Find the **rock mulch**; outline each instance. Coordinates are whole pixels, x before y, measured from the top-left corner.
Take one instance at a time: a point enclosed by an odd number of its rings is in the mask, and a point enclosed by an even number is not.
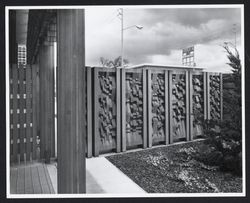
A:
[[[147,192],[152,193],[229,193],[242,192],[242,178],[234,175],[230,173],[222,172],[218,167],[205,165],[201,162],[197,161],[196,156],[204,147],[203,141],[197,141],[188,143],[170,146],[166,146],[122,154],[114,155],[107,157],[106,158],[123,172]]]

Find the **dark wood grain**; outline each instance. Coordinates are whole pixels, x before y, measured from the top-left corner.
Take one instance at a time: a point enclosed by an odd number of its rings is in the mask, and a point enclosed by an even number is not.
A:
[[[85,123],[84,108],[86,100],[84,100],[86,92],[84,90],[84,77],[83,68],[85,68],[85,57],[84,13],[84,9],[64,10],[57,10],[57,32],[58,54],[58,115],[58,189],[58,193],[85,193],[86,189],[86,179],[85,175],[86,171],[85,166],[85,144],[86,134],[84,134],[84,127],[83,123]]]

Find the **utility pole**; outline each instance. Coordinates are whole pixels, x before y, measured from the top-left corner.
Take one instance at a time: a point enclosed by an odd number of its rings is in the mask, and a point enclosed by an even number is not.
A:
[[[120,9],[121,21],[121,68],[123,68],[123,8]]]

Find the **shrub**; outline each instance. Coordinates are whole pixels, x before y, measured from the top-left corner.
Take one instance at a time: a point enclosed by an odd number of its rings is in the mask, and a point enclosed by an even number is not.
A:
[[[242,169],[242,145],[241,110],[241,66],[238,52],[236,49],[234,54],[230,51],[227,45],[225,45],[224,48],[228,54],[229,64],[232,68],[232,73],[229,80],[235,84],[226,90],[224,88],[223,94],[227,96],[224,99],[223,104],[227,111],[229,115],[223,121],[217,120],[207,120],[203,121],[204,134],[206,135],[206,139],[205,143],[209,146],[209,149],[204,152],[200,154],[200,160],[207,164],[212,165],[218,165],[221,169],[226,171],[230,171],[236,174],[241,175]]]

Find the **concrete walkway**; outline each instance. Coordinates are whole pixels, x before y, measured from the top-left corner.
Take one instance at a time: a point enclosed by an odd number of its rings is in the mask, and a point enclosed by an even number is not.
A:
[[[135,183],[104,157],[98,157],[94,158],[86,158],[86,194],[120,194],[124,193],[131,194],[137,193],[141,194],[142,193],[147,193]],[[50,163],[47,167],[53,187],[57,194],[57,172],[56,163]]]
[[[87,193],[91,194],[92,193],[110,193],[114,194],[129,193],[146,193],[145,191],[129,178],[123,173],[104,157],[98,157],[94,158],[86,159],[86,165],[87,175],[86,179],[87,183],[86,188],[87,186]]]

